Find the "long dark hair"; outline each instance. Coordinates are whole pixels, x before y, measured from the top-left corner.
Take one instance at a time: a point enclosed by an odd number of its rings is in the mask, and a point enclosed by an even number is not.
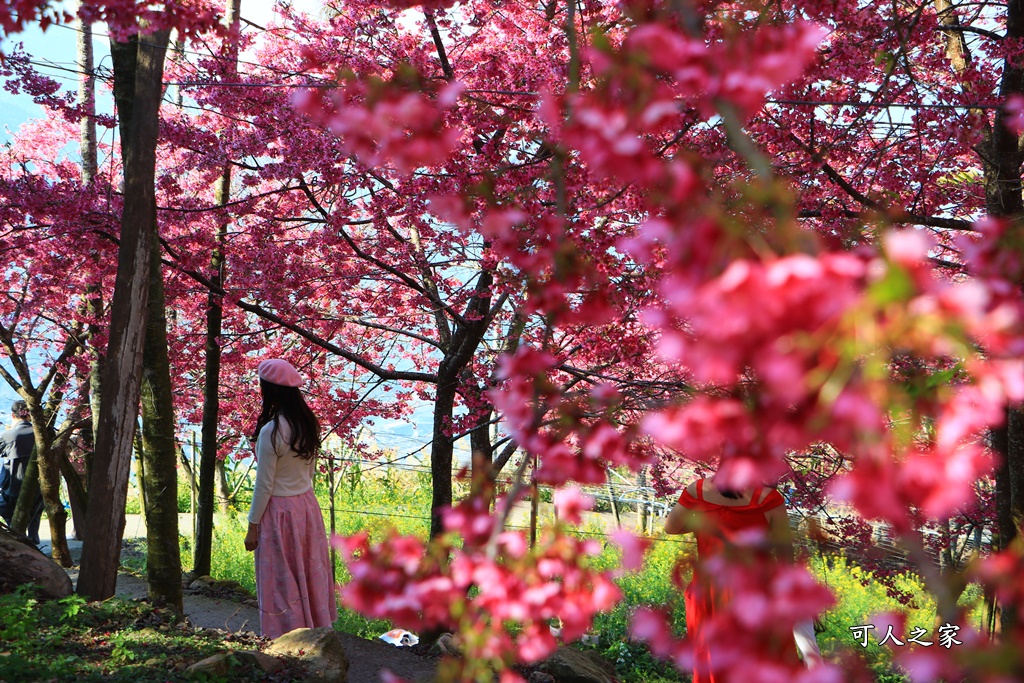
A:
[[[744,494],[744,492],[740,490],[725,488],[717,488],[718,493],[727,499],[738,500],[742,498]]]
[[[307,404],[299,388],[280,385],[269,382],[261,378],[260,383],[262,398],[262,408],[257,420],[252,439],[256,441],[263,427],[270,422],[275,421],[271,436],[272,442],[276,439],[280,423],[279,417],[287,420],[293,432],[289,445],[299,458],[309,459],[315,456],[321,444],[319,423],[315,415]]]

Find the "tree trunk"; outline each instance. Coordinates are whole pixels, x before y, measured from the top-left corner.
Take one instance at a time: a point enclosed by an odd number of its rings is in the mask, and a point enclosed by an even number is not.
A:
[[[149,306],[143,361],[143,379],[141,396],[143,477],[139,485],[143,495],[147,535],[147,575],[149,586],[148,596],[153,602],[170,606],[183,613],[177,501],[177,456],[175,440],[175,423],[166,330],[165,301],[159,243],[154,241],[150,269]]]
[[[471,361],[475,354],[492,317],[490,290],[494,278],[489,270],[481,269],[473,295],[465,308],[464,321],[460,323],[445,345],[445,354],[438,367],[431,452],[432,500],[430,537],[435,537],[443,531],[441,510],[452,505],[452,463],[453,449],[452,422],[455,398],[463,371]]]
[[[642,466],[637,474],[636,481],[639,495],[639,499],[637,503],[637,512],[636,533],[643,535],[647,535],[648,523],[650,494],[647,490],[647,466]]]
[[[41,492],[51,534],[51,553],[53,560],[65,567],[69,567],[73,564],[66,536],[66,524],[67,514],[60,497],[60,486],[61,476],[57,455],[54,450],[54,431],[51,424],[55,419],[63,401],[63,392],[55,388],[51,392],[45,407],[30,407],[37,451],[39,492]],[[63,372],[57,372],[52,387],[60,387],[64,382],[66,377]]]
[[[225,460],[222,458],[217,458],[216,465],[217,505],[220,512],[225,514],[229,513],[234,501],[228,479]]]
[[[8,353],[9,358],[22,381],[18,382],[4,370],[3,374],[5,379],[27,403],[34,439],[36,495],[26,503],[34,506],[41,492],[47,512],[51,531],[52,551],[55,559],[65,566],[71,566],[71,559],[65,536],[66,513],[60,499],[60,449],[54,447],[54,431],[52,424],[61,409],[64,397],[63,386],[67,379],[64,363],[80,348],[78,338],[81,328],[73,330],[60,356],[54,360],[48,378],[38,387],[32,387],[32,371],[25,359],[14,350],[11,332],[0,325],[0,342]],[[44,402],[42,397],[46,394],[48,386],[50,390],[48,399]]]
[[[91,24],[83,22],[79,17],[76,21],[78,48],[78,69],[81,75],[79,80],[78,103],[84,114],[80,122],[80,146],[82,158],[82,182],[87,186],[93,183],[98,170],[95,107],[95,75]],[[86,292],[86,307],[92,321],[88,327],[89,348],[92,352],[89,367],[89,399],[92,421],[87,440],[90,450],[85,456],[85,472],[83,492],[87,490],[95,444],[95,434],[98,429],[102,381],[102,351],[94,346],[94,342],[99,332],[98,320],[103,316],[103,302],[101,289],[98,284],[88,285]],[[87,508],[83,498],[79,500],[71,495],[72,513],[76,520],[75,527],[77,537],[84,542],[87,528],[83,519]],[[93,260],[98,262],[99,254],[92,253]]]
[[[996,112],[990,136],[980,147],[986,194],[986,210],[991,217],[1017,220],[1010,229],[1018,232],[1018,240],[1022,229],[1019,221],[1024,215],[1024,202],[1022,198],[1021,168],[1022,158],[1017,135],[1006,125],[1008,112],[1001,107]],[[1024,417],[1019,407],[1008,410],[1005,440],[997,432],[994,446],[1002,454],[1002,461],[995,474],[997,497],[998,534],[1001,548],[1006,548],[1020,535],[1024,518]],[[1000,100],[1004,101],[1011,96],[1024,94],[1024,65],[1018,59],[1005,59],[1000,84]],[[1024,0],[1009,0],[1006,4],[1006,40],[1020,42],[1024,37]],[[1012,639],[1019,629],[1018,604],[1004,603],[1001,607],[1001,626],[1004,636]]]
[[[215,504],[215,478],[217,474],[217,459],[219,408],[219,384],[221,360],[220,340],[223,316],[221,298],[211,290],[208,295],[206,342],[205,347],[205,373],[201,435],[202,439],[199,470],[199,487],[193,572],[200,576],[209,575],[211,567],[213,520]],[[212,281],[219,291],[224,281],[224,243],[227,230],[227,217],[219,222],[217,234],[217,245],[211,257]],[[215,191],[215,202],[222,207],[230,200],[231,165],[226,162]],[[226,10],[226,24],[237,32],[240,21],[240,0],[228,0]],[[237,59],[237,40],[231,39],[227,45],[230,59]],[[228,66],[229,72],[234,72],[233,68]]]
[[[133,443],[136,485],[138,492],[140,503],[140,508],[144,525],[146,522],[146,490],[143,484],[146,476],[145,471],[146,466],[140,425],[137,422]],[[143,393],[145,390],[145,384],[143,386]],[[145,383],[145,377],[142,381]]]
[[[488,403],[487,409],[482,411],[478,418],[470,435],[472,473],[475,489],[478,495],[485,496],[485,502],[489,509],[493,502],[495,492],[493,485],[497,476],[493,464],[494,448],[491,439],[490,423],[493,415],[493,411]]]
[[[37,507],[37,502],[40,494],[38,470],[38,448],[34,447],[30,455],[29,459],[12,516],[10,528],[19,535],[26,535],[29,524]]]
[[[1006,441],[996,439],[995,447],[1003,446],[1005,450],[1001,451],[1002,460],[995,473],[999,547],[1004,550],[1024,536],[1024,491],[1022,487],[1024,476],[1024,409],[1017,407],[1007,410]],[[1017,632],[1021,626],[1017,605],[1004,601],[1000,607],[1000,624],[1004,637]]]
[[[73,536],[76,540],[83,541],[86,536],[85,518],[88,505],[86,490],[83,484],[83,477],[75,468],[68,456],[66,447],[59,455],[61,473],[67,487],[73,527]]]
[[[120,118],[125,189],[117,270],[111,312],[111,324],[102,383],[119,390],[102,393],[94,466],[90,478],[90,503],[87,515],[89,535],[84,545],[78,592],[93,599],[106,599],[114,595],[124,524],[124,509],[133,436],[141,391],[142,355],[146,323],[150,264],[155,238],[156,210],[154,182],[164,59],[170,31],[162,30],[131,38],[127,43],[111,42],[115,100]]]
[[[43,500],[51,535],[51,557],[62,566],[71,567],[73,563],[67,541],[66,530],[67,512],[60,498],[60,474],[59,470],[52,461],[52,457],[39,457],[39,487]]]
[[[183,469],[186,480],[192,491],[194,496],[198,486],[193,473],[191,464],[185,454],[182,446],[178,446],[177,453],[179,466]]]
[[[451,434],[452,420],[457,384],[456,377],[440,373],[434,405],[434,415],[431,452],[432,493],[430,537],[434,538],[443,532],[441,510],[452,505],[452,479],[453,439]]]
[[[1008,505],[1008,514],[1005,518],[1006,530],[1018,539],[1024,537],[1024,408],[1018,406],[1009,410],[1008,429],[1008,446],[1005,464],[1005,477],[1009,496],[1003,499],[1003,503]]]
[[[211,567],[213,524],[218,457],[219,384],[221,360],[220,339],[223,314],[220,297],[211,291],[208,296],[204,393],[203,402],[202,444],[200,453],[197,521],[195,550],[193,571],[200,576],[209,575]],[[210,263],[214,270],[213,281],[219,288],[223,281],[223,251],[219,248],[214,253]],[[218,204],[226,204],[230,182],[230,167],[225,167],[224,174],[218,183],[216,200]],[[218,244],[223,245],[226,227],[223,223],[218,231]]]
[[[84,115],[80,121],[80,147],[82,158],[82,176],[83,186],[92,184],[97,173],[97,148],[95,106],[95,78],[91,23],[83,22],[81,18],[76,18],[78,56],[77,61],[80,75],[78,93],[78,104]]]

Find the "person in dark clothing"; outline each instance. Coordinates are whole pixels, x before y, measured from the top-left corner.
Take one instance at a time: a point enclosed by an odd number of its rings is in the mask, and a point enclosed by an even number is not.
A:
[[[30,421],[28,407],[24,401],[19,400],[12,403],[12,427],[0,434],[0,515],[7,524],[11,523],[35,441],[34,431]],[[39,530],[44,501],[39,493],[27,530],[28,539],[35,545],[39,545]]]

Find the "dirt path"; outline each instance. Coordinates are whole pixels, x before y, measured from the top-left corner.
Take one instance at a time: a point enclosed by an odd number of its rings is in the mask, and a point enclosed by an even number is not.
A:
[[[347,634],[338,633],[350,663],[348,683],[379,683],[384,669],[408,681],[424,682],[434,678],[437,661],[378,641],[368,640]],[[197,627],[235,632],[259,630],[259,616],[256,607],[228,599],[216,598],[187,590],[183,600],[185,613],[189,621]],[[116,595],[126,600],[146,597],[148,586],[143,578],[122,571],[117,578]],[[143,538],[146,530],[137,516],[129,515],[124,539]],[[73,583],[77,583],[78,573],[77,563],[81,556],[81,542],[68,540],[75,565],[67,571]],[[44,551],[49,554],[49,531],[45,522],[39,532]]]

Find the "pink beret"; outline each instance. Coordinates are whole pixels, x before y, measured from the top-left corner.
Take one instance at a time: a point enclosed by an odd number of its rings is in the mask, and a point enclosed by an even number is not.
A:
[[[303,378],[294,367],[288,361],[281,359],[267,359],[259,363],[258,370],[258,374],[261,379],[274,384],[291,387],[300,387],[304,382]]]

